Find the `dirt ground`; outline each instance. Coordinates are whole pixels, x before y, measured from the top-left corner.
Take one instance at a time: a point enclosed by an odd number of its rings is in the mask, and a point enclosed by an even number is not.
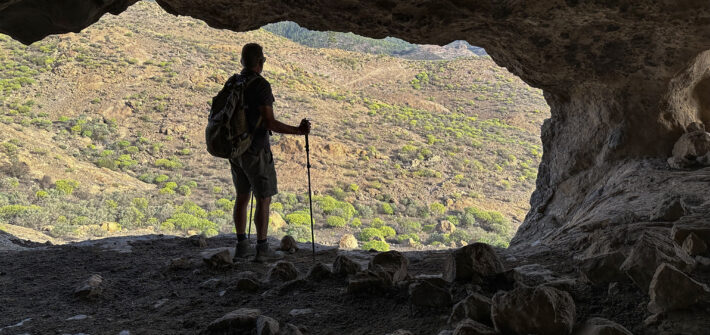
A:
[[[420,334],[438,334],[440,330],[452,329],[445,324],[451,308],[423,310],[410,308],[406,286],[395,288],[386,294],[355,296],[345,293],[347,282],[345,278],[334,278],[319,282],[309,282],[277,295],[268,290],[279,284],[265,284],[255,293],[240,292],[232,288],[240,272],[253,271],[264,279],[270,266],[244,261],[226,269],[211,269],[201,261],[200,254],[203,250],[189,239],[155,236],[134,240],[105,240],[103,245],[92,243],[55,246],[25,244],[26,250],[0,252],[0,334],[118,334],[126,329],[131,334],[193,334],[201,332],[212,321],[237,308],[258,308],[267,316],[299,326],[305,334],[385,334],[401,328]],[[620,323],[636,334],[644,333],[639,327],[644,317],[647,298],[630,286],[621,286],[619,293],[609,296],[605,290],[580,285],[571,292],[577,304],[578,323],[592,316],[602,316]],[[447,251],[426,251],[422,252],[404,252],[410,261],[410,275],[442,273]],[[536,259],[516,260],[501,251],[507,267],[530,263],[546,264],[556,272],[573,274],[571,263],[553,254],[540,254]],[[92,274],[100,274],[104,279],[104,291],[96,300],[84,300],[73,297],[73,290]],[[305,275],[313,263],[309,245],[302,245],[303,249],[285,257]],[[316,258],[319,263],[332,264],[338,249],[319,246]],[[219,236],[208,240],[208,248],[231,247],[235,241],[233,236]],[[188,269],[170,270],[167,265],[170,259],[187,256],[193,261]],[[510,283],[494,282],[483,285],[481,292],[489,297],[501,289],[509,289]],[[452,284],[452,292],[455,301],[464,298],[472,288],[470,284]],[[361,263],[366,263],[373,253],[354,251],[348,254]],[[314,313],[293,317],[289,315],[290,310],[311,308]],[[214,278],[221,280],[216,287],[201,287],[202,283]],[[86,315],[84,320],[66,320],[79,315]]]

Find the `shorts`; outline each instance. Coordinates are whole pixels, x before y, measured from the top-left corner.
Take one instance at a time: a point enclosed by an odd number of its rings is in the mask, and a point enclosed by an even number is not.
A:
[[[264,148],[257,150],[250,149],[236,159],[230,159],[232,178],[238,195],[239,194],[247,194],[252,190],[256,198],[266,198],[278,194],[277,184],[277,180],[272,151],[268,148]]]

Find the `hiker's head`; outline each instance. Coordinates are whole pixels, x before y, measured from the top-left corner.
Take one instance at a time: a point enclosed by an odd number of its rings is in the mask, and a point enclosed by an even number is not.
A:
[[[263,69],[263,65],[265,60],[262,47],[258,44],[254,43],[248,43],[242,48],[241,61],[242,66],[246,69],[253,70],[258,73]]]

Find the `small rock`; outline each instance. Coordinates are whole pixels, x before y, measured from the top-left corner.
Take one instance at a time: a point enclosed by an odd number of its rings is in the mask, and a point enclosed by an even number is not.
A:
[[[312,314],[313,312],[313,310],[309,308],[305,308],[307,309],[292,309],[289,313],[290,316],[292,317],[296,317],[304,315]]]
[[[572,331],[576,314],[575,304],[569,293],[545,286],[532,287],[520,286],[510,291],[496,293],[492,300],[491,316],[496,329],[503,333],[522,334],[568,335]]]
[[[256,323],[256,335],[275,335],[279,334],[279,323],[275,319],[265,316],[258,316]]]
[[[282,328],[280,335],[303,335],[299,328],[293,324],[287,323],[284,328],[283,330]]]
[[[292,236],[288,235],[287,235],[282,238],[282,239],[280,243],[280,246],[278,250],[284,251],[292,254],[298,251],[298,245],[296,241]]]
[[[612,321],[602,318],[595,318],[588,319],[585,323],[581,328],[575,335],[633,335],[632,333],[622,326]]]
[[[182,270],[191,268],[191,263],[188,257],[180,257],[178,258],[174,258],[169,261],[168,265],[168,269],[173,270]]]
[[[408,277],[408,269],[409,261],[404,255],[397,251],[390,251],[384,252],[375,255],[368,265],[369,270],[377,272],[382,272],[388,276],[390,282],[394,284],[404,280]]]
[[[199,234],[201,235],[196,235],[192,236],[189,238],[191,243],[195,246],[197,246],[201,248],[205,248],[209,245],[207,243],[206,236],[203,234]]]
[[[578,269],[586,280],[595,285],[599,285],[614,282],[620,282],[628,279],[625,273],[620,270],[621,265],[625,262],[625,256],[620,252],[616,251],[614,252],[598,255],[583,259],[578,262]]]
[[[342,249],[357,249],[358,247],[358,242],[354,235],[350,234],[346,234],[341,237],[341,238],[339,242],[339,248]]]
[[[362,270],[360,265],[352,260],[346,256],[342,255],[338,255],[335,259],[333,265],[333,274],[340,275],[344,276],[356,274]]]
[[[242,308],[226,314],[220,318],[215,320],[208,325],[206,333],[209,334],[236,334],[247,333],[247,334],[256,328],[256,321],[262,312],[257,309]]]
[[[647,292],[651,280],[658,267],[663,263],[668,263],[678,268],[683,271],[688,271],[692,269],[694,265],[694,259],[689,256],[686,252],[679,247],[666,235],[656,231],[644,231],[619,269],[624,271],[643,292]]]
[[[450,221],[446,220],[441,220],[437,225],[435,229],[439,232],[445,234],[449,234],[455,231],[457,229],[456,228]]]
[[[453,335],[496,335],[499,333],[493,329],[483,324],[470,319],[466,319],[458,324],[453,333]]]
[[[97,296],[101,294],[103,290],[102,283],[103,283],[103,279],[100,275],[96,274],[92,274],[87,280],[74,290],[74,296],[81,298],[92,298]]]
[[[220,279],[216,278],[212,278],[203,282],[198,286],[201,288],[214,289],[218,287],[221,283],[222,282]]]
[[[233,265],[233,258],[229,248],[221,248],[217,249],[213,249],[202,252],[201,255],[203,260],[207,265],[211,267],[218,268],[228,267]]]
[[[471,319],[475,321],[483,323],[487,325],[492,325],[491,314],[491,299],[477,293],[473,293],[466,298],[455,305],[448,320],[449,325],[453,325],[464,319]]]
[[[353,294],[370,293],[378,293],[392,286],[388,278],[383,278],[382,272],[376,272],[368,270],[364,270],[354,275],[348,282],[347,293]]]
[[[686,211],[681,202],[680,197],[670,197],[662,202],[661,204],[656,207],[650,218],[651,221],[660,221],[669,222],[676,221],[682,216],[686,215]]]
[[[708,250],[707,244],[694,233],[690,233],[686,238],[682,246],[687,253],[692,256],[703,254]]]
[[[678,269],[667,263],[663,263],[658,268],[651,281],[649,289],[650,302],[647,309],[652,313],[661,313],[685,308],[693,305],[701,301],[707,300],[710,295],[710,288],[707,286],[692,279]]]
[[[322,263],[317,263],[310,269],[306,276],[307,279],[315,281],[321,281],[328,278],[332,275],[332,273],[328,266]]]
[[[503,265],[493,249],[490,245],[483,243],[474,243],[458,249],[450,254],[445,265],[444,278],[449,281],[468,281],[472,280],[476,283],[481,283],[484,277],[494,275],[503,271]]]
[[[248,278],[240,278],[242,279],[238,279],[235,285],[236,290],[246,292],[255,292],[259,290],[260,286],[260,284],[255,280]]]
[[[428,280],[419,280],[409,285],[409,299],[411,304],[416,306],[437,307],[441,307],[450,306],[452,303],[452,296],[448,289],[444,286],[437,285],[438,282],[434,280]]]
[[[88,318],[88,316],[87,315],[79,314],[81,315],[76,315],[66,319],[68,321],[75,321],[84,320]]]
[[[268,281],[280,281],[285,282],[296,279],[299,275],[297,268],[291,262],[283,261],[279,261],[269,270],[268,275]]]

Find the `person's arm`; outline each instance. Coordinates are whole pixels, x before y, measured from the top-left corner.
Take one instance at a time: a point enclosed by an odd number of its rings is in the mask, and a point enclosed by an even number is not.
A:
[[[275,119],[272,106],[259,106],[259,110],[262,116],[262,121],[263,127],[267,129],[279,133],[285,134],[302,135],[307,135],[310,131],[310,122],[305,119],[301,121],[301,124],[297,127],[291,126],[283,123]]]

